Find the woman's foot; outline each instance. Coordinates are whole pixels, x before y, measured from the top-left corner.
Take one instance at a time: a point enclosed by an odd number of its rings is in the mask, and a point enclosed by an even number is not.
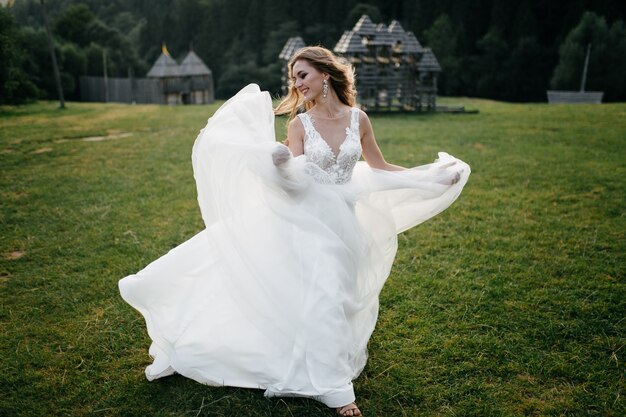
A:
[[[359,409],[356,404],[357,403],[352,402],[352,403],[337,408],[336,411],[338,415],[343,417],[350,416],[362,416],[362,415]]]

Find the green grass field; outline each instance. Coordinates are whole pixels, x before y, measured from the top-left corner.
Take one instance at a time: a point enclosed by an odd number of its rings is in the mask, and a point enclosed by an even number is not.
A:
[[[381,310],[377,328],[370,342],[370,359],[364,372],[355,382],[358,402],[365,416],[468,416],[559,415],[626,416],[626,279],[626,104],[551,106],[544,104],[511,104],[459,98],[440,101],[481,110],[479,114],[377,115],[371,117],[380,146],[390,162],[411,166],[431,162],[442,149],[468,162],[474,171],[460,199],[442,215],[399,236],[400,248],[391,275],[381,295]],[[142,317],[118,296],[117,280],[139,269],[204,228],[197,205],[190,156],[195,137],[218,106],[171,107],[70,103],[66,111],[58,111],[55,103],[41,103],[20,107],[0,107],[0,226],[0,416],[332,416],[333,412],[315,401],[302,399],[268,400],[257,390],[207,387],[177,375],[149,383],[144,376],[149,342]],[[281,138],[284,134],[284,122],[276,121]]]

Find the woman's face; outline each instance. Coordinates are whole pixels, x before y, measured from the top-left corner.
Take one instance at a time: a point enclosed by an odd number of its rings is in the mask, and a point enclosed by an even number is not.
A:
[[[319,71],[306,60],[300,59],[295,62],[292,68],[292,73],[294,77],[294,82],[295,86],[303,95],[306,101],[313,101],[323,94],[323,80],[328,79],[328,75]]]

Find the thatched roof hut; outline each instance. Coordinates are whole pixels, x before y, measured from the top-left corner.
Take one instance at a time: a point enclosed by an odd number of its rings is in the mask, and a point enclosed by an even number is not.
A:
[[[212,72],[197,55],[192,49],[187,54],[183,60],[180,65],[179,70],[181,76],[199,76],[212,75]]]
[[[164,46],[161,54],[155,62],[147,74],[147,77],[163,78],[172,77],[177,77],[180,75],[179,70],[179,66],[177,62],[170,56],[165,46]]]
[[[160,83],[160,89],[162,92],[162,98],[158,101],[169,104],[202,104],[214,102],[214,92],[212,72],[204,63],[193,50],[189,51],[180,65],[171,57],[165,45],[163,45],[162,53],[156,61],[146,76],[153,78],[158,78]]]

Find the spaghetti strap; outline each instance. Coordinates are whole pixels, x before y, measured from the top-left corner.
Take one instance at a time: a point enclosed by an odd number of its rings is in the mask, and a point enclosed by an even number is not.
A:
[[[300,119],[302,123],[305,130],[305,135],[304,140],[305,142],[307,138],[313,137],[315,129],[310,118],[308,114],[304,113],[297,114]]]
[[[355,107],[351,107],[351,116],[350,129],[357,132],[359,131],[359,109]]]

